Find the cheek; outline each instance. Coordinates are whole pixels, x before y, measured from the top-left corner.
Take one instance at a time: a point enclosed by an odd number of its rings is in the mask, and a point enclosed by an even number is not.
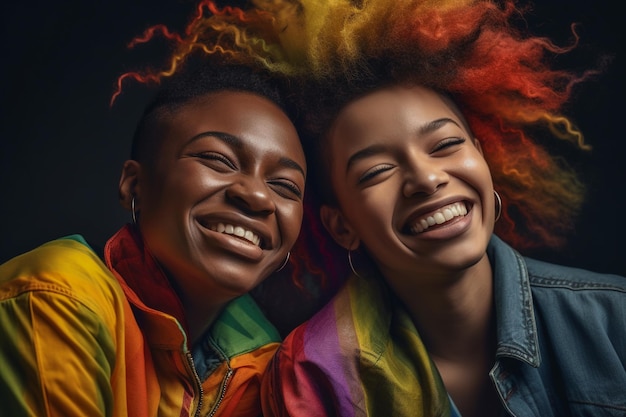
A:
[[[212,194],[214,191],[223,187],[226,181],[222,181],[216,176],[207,175],[206,171],[200,167],[191,166],[182,168],[172,172],[162,183],[160,189],[156,191],[161,194],[161,198],[166,205],[168,200],[178,199],[180,203],[186,202],[188,203],[197,201],[207,194]]]
[[[390,191],[383,188],[371,187],[349,196],[339,205],[343,205],[342,210],[345,216],[357,231],[362,239],[366,241],[372,240],[377,241],[381,240],[384,236],[388,235],[393,221],[394,197]]]
[[[492,183],[491,173],[486,161],[481,157],[472,155],[464,158],[460,165],[462,172],[466,174],[468,178],[473,179],[473,182],[479,181],[480,184],[488,185],[490,189],[493,188]]]
[[[300,232],[303,216],[303,208],[302,204],[294,204],[282,207],[280,211],[279,224],[283,238],[283,244],[291,246],[294,244]]]
[[[191,172],[180,170],[180,172],[170,172],[169,175],[161,176],[158,181],[153,181],[145,191],[142,208],[145,213],[145,217],[150,223],[149,227],[154,227],[162,230],[167,224],[169,228],[181,227],[181,222],[185,222],[188,217],[190,209],[198,202],[210,186],[202,181],[198,181],[199,177],[196,176]]]
[[[465,158],[464,158],[461,164],[461,167],[466,170],[472,171],[476,171],[481,169],[482,164],[480,160],[474,156],[469,156]]]

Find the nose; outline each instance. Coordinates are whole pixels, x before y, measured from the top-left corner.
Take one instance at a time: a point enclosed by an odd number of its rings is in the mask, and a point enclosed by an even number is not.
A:
[[[439,159],[426,154],[414,154],[408,156],[405,165],[404,172],[403,193],[405,197],[410,197],[421,194],[428,195],[435,193],[438,189],[449,181],[449,176]]]
[[[228,200],[235,205],[246,212],[251,214],[262,215],[269,215],[275,211],[275,203],[272,198],[271,191],[264,180],[260,178],[256,178],[249,176],[245,176],[234,182],[227,188],[226,193]]]

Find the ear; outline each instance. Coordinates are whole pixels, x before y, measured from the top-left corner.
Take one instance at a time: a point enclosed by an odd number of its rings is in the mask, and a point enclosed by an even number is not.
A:
[[[360,240],[355,231],[338,208],[326,205],[322,205],[320,209],[320,214],[321,220],[324,226],[338,244],[348,250],[354,250],[359,246]]]
[[[120,202],[123,207],[128,210],[131,210],[131,202],[133,198],[138,196],[139,192],[139,183],[138,179],[141,171],[141,164],[134,160],[127,160],[124,164],[122,170],[118,188]]]

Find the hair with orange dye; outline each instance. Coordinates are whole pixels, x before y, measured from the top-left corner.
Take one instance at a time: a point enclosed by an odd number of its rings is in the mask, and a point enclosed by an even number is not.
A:
[[[319,142],[341,108],[353,99],[385,84],[409,82],[427,86],[451,96],[463,112],[474,134],[480,141],[494,178],[495,189],[501,194],[504,206],[502,217],[496,225],[497,234],[520,250],[537,247],[558,247],[563,244],[584,198],[584,189],[575,172],[560,159],[551,155],[539,142],[553,140],[568,140],[581,149],[588,149],[581,134],[561,111],[571,96],[574,85],[593,73],[576,74],[550,67],[550,58],[570,51],[577,43],[576,32],[571,46],[559,47],[546,38],[530,36],[519,29],[525,11],[512,0],[503,2],[458,0],[359,0],[301,0],[297,9],[289,2],[265,0],[257,3],[274,14],[284,48],[283,56],[291,57],[289,72],[299,83],[295,89],[307,134]]]
[[[594,74],[592,70],[579,74],[552,67],[553,58],[571,51],[579,41],[573,25],[571,44],[563,47],[524,31],[526,9],[514,0],[257,0],[251,8],[218,8],[212,0],[200,0],[195,15],[181,36],[173,35],[163,28],[156,27],[148,31],[142,42],[157,33],[163,34],[176,45],[169,67],[157,73],[129,73],[119,78],[119,88],[128,77],[144,82],[157,80],[172,73],[180,63],[195,52],[224,55],[236,62],[264,67],[285,78],[291,88],[293,102],[300,114],[300,133],[314,148],[323,146],[323,137],[340,108],[358,96],[390,83],[415,83],[435,89],[453,98],[464,114],[474,134],[480,141],[493,176],[495,189],[502,195],[503,207],[502,218],[496,223],[496,233],[519,250],[543,247],[557,248],[564,243],[584,199],[584,187],[567,163],[547,150],[553,142],[567,141],[577,148],[588,149],[581,133],[563,112],[576,84]],[[319,230],[319,223],[310,216],[307,233],[323,241],[327,240]],[[301,252],[307,252],[306,244],[300,243]],[[319,168],[319,164],[309,164],[309,170]],[[313,176],[324,177],[323,169]]]

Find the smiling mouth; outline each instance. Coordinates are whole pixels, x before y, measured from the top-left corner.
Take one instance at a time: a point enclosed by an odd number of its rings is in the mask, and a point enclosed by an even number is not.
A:
[[[260,247],[261,245],[261,238],[256,234],[250,230],[244,228],[240,226],[236,226],[229,224],[225,224],[220,222],[216,224],[209,227],[210,230],[225,234],[231,235],[239,238]]]
[[[462,217],[466,215],[468,211],[464,203],[458,202],[442,207],[437,211],[422,218],[417,219],[414,224],[410,227],[410,231],[415,234],[421,233],[434,226],[441,225],[448,222],[457,217]]]

